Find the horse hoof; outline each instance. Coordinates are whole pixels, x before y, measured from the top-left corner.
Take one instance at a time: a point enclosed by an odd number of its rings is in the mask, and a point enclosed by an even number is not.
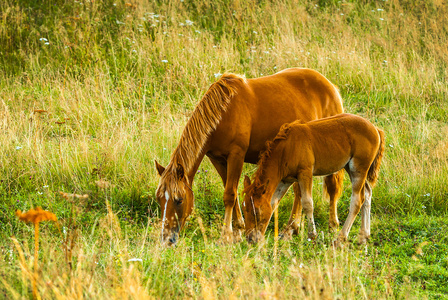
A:
[[[308,233],[308,238],[312,240],[315,240],[317,236],[317,232],[315,231],[311,232]]]
[[[279,235],[279,239],[286,241],[288,241],[292,239],[293,230],[287,230],[289,231],[285,231],[280,234]]]
[[[241,230],[234,230],[233,235],[233,243],[238,243],[242,241],[243,240],[242,235],[243,231]]]

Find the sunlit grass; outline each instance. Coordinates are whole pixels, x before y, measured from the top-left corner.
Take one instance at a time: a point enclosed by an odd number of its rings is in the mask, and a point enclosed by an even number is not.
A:
[[[16,209],[26,211],[39,205],[55,213],[62,225],[63,237],[50,226],[44,225],[40,249],[41,271],[37,285],[42,298],[151,298],[188,297],[199,298],[414,298],[442,296],[447,264],[446,251],[447,239],[435,233],[434,228],[445,228],[448,188],[448,67],[448,6],[441,1],[371,1],[367,2],[323,1],[136,1],[50,1],[36,2],[5,0],[0,4],[0,259],[0,293],[10,298],[31,297],[32,292],[19,262],[32,256],[32,230],[18,221],[14,214]],[[272,74],[287,67],[306,67],[318,70],[340,88],[346,111],[366,117],[386,132],[387,150],[372,202],[373,221],[372,240],[367,249],[358,249],[353,245],[336,253],[329,249],[328,206],[321,198],[320,180],[315,180],[316,219],[320,236],[315,245],[301,235],[289,243],[279,242],[277,263],[273,258],[272,223],[268,231],[268,245],[252,248],[245,243],[221,247],[214,244],[219,236],[223,212],[221,181],[209,162],[204,161],[195,180],[196,211],[176,248],[163,248],[159,242],[158,208],[153,195],[158,181],[153,162],[167,163],[194,106],[217,76],[227,71],[243,74],[249,78]],[[289,192],[280,205],[279,219],[280,230],[288,218],[292,197]],[[339,205],[340,220],[344,220],[348,211],[349,185],[346,177],[345,191]],[[249,165],[244,167],[244,174],[252,174],[256,167]],[[431,241],[420,248],[428,256],[417,254],[418,244]],[[17,250],[16,243],[23,245],[23,253]]]

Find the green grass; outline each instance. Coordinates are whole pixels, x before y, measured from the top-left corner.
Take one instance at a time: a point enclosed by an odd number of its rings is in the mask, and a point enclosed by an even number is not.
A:
[[[3,298],[30,298],[34,247],[33,228],[18,221],[13,212],[40,206],[55,213],[61,221],[61,233],[51,224],[42,224],[38,291],[43,298],[194,298],[414,298],[447,299],[448,155],[448,5],[442,1],[321,1],[299,0],[277,1],[135,1],[6,1],[0,3],[0,293]],[[217,245],[223,217],[222,183],[209,162],[204,161],[194,183],[196,208],[176,248],[165,248],[160,245],[159,209],[154,196],[158,180],[153,161],[167,164],[191,111],[218,74],[229,71],[255,77],[271,74],[288,67],[306,67],[318,70],[340,88],[346,111],[366,117],[386,132],[387,148],[378,183],[373,192],[372,215],[372,238],[367,247],[358,247],[352,242],[343,249],[334,252],[329,246],[333,237],[328,231],[328,204],[321,199],[320,180],[314,182],[315,215],[320,238],[310,243],[302,232],[290,242],[281,242],[278,260],[273,259],[273,225],[269,225],[267,244],[251,248],[246,242],[224,246]],[[338,209],[341,221],[345,221],[349,206],[350,186],[347,177]],[[290,191],[281,203],[279,216],[281,227],[287,221],[293,198]],[[90,195],[85,201],[65,201],[58,191]],[[94,183],[101,178],[115,185],[103,190]],[[247,164],[243,173],[251,175],[257,167]],[[355,237],[359,227],[358,218],[350,236]],[[143,262],[127,262],[131,258],[140,258]]]

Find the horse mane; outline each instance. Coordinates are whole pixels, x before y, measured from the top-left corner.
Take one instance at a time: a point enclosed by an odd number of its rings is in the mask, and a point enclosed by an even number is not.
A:
[[[225,73],[214,83],[210,87],[201,100],[195,108],[183,131],[178,145],[171,157],[171,161],[170,165],[174,172],[179,164],[182,165],[187,173],[192,169],[195,161],[200,154],[204,147],[210,134],[215,130],[222,118],[223,113],[226,112],[231,100],[237,93],[237,82],[245,83],[246,79],[243,76],[231,73]]]
[[[260,189],[267,183],[264,183],[265,170],[267,162],[270,157],[272,152],[278,145],[281,140],[285,140],[289,136],[290,130],[293,124],[291,123],[287,123],[282,125],[278,133],[275,138],[271,141],[266,141],[266,149],[260,156],[257,170],[253,176],[253,183],[243,192],[248,193],[252,190],[256,191]]]

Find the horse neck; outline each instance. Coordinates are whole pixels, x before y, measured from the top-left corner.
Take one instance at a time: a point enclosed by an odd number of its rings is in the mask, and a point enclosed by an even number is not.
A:
[[[279,158],[273,157],[270,158],[270,159],[261,166],[260,174],[258,177],[260,186],[268,183],[268,185],[267,189],[269,190],[273,188],[274,190],[283,178],[282,177],[281,171],[279,168]]]
[[[182,156],[178,150],[174,152],[170,162],[169,165],[174,167],[175,165],[180,164],[185,168],[185,173],[187,177],[189,183],[192,184],[193,180],[202,161],[205,155],[206,151],[204,150],[203,150],[194,158],[192,160],[191,156],[188,161],[182,158]],[[174,173],[175,169],[173,169]]]

